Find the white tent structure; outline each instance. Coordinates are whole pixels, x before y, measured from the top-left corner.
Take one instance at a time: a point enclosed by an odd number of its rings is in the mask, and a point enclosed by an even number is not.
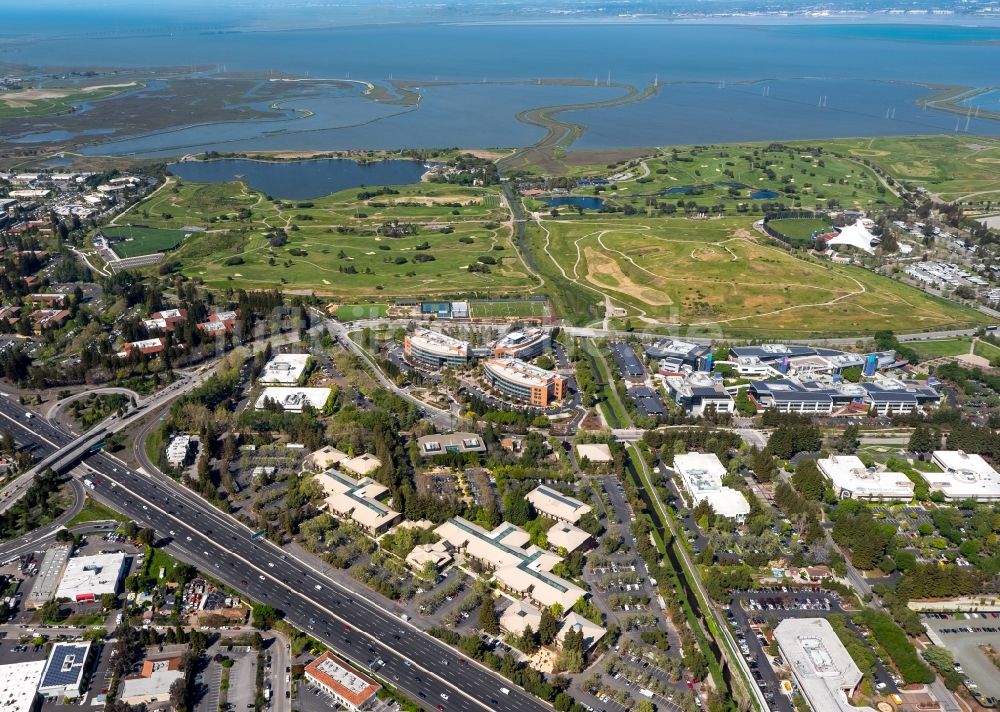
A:
[[[840,245],[854,247],[862,250],[870,254],[874,254],[873,242],[876,243],[880,241],[878,237],[874,236],[864,225],[860,219],[852,225],[842,228],[838,234],[827,241],[827,246],[834,247]]]

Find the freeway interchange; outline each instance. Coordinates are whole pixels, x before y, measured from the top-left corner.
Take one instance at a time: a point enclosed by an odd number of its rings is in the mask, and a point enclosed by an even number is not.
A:
[[[172,480],[137,473],[107,453],[84,453],[85,460],[73,470],[75,475],[85,474],[94,482],[94,497],[134,520],[138,525],[153,528],[162,539],[166,552],[195,565],[205,574],[254,600],[270,604],[284,613],[286,620],[305,631],[360,668],[368,670],[427,709],[470,712],[484,709],[511,712],[551,710],[550,706],[386,610],[343,587],[298,558],[265,539],[253,539],[249,528]],[[27,419],[28,410],[0,396],[0,428],[10,430],[17,441],[34,443],[38,452],[47,455],[72,445],[78,438],[39,419]],[[509,688],[509,694],[501,693],[501,688]]]

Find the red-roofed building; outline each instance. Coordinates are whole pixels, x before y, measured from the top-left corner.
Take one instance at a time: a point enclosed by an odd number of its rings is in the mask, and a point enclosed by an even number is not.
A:
[[[144,320],[144,325],[148,331],[158,331],[173,332],[178,324],[183,324],[187,317],[187,313],[185,309],[174,309],[170,310],[165,310],[152,313],[149,319]]]
[[[197,324],[199,329],[208,334],[232,333],[238,316],[238,311],[224,311],[210,315],[208,321]]]
[[[137,351],[143,355],[150,355],[162,352],[166,347],[166,340],[163,336],[154,338],[132,342],[128,342],[124,344],[124,355],[128,357],[133,351]]]
[[[356,711],[367,709],[376,698],[376,694],[382,687],[370,678],[352,669],[329,652],[325,652],[305,667],[305,675],[308,681],[338,704],[349,710]]]
[[[38,333],[61,326],[70,316],[69,311],[65,310],[51,309],[40,309],[34,311],[29,314],[29,318],[32,323],[34,331]]]

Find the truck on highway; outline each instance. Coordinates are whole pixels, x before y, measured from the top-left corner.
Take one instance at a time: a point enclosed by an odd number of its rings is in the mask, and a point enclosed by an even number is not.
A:
[[[83,481],[86,487],[92,490],[96,489],[95,488],[94,482],[88,478],[85,478]]]

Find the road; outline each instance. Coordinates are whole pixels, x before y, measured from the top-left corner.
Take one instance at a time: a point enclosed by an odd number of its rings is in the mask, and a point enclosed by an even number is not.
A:
[[[385,660],[374,673],[430,710],[441,704],[447,712],[493,710],[498,712],[549,711],[551,707],[478,664],[362,596],[358,596],[269,541],[252,539],[252,530],[172,480],[138,474],[104,452],[92,454],[82,465],[96,484],[92,496],[144,526],[156,529],[168,553],[195,566],[248,598],[268,603],[283,611],[287,621],[306,631],[364,670],[370,660]],[[24,420],[24,409],[6,399],[0,399],[0,412],[19,432],[18,437],[31,437],[55,450],[73,439],[71,435],[40,420]],[[511,689],[509,696],[499,693],[501,686]]]
[[[5,561],[25,553],[39,550],[40,546],[66,525],[68,521],[77,515],[82,510],[84,502],[84,488],[78,479],[72,479],[70,483],[71,491],[74,497],[73,504],[62,514],[46,526],[0,544],[0,561]]]

